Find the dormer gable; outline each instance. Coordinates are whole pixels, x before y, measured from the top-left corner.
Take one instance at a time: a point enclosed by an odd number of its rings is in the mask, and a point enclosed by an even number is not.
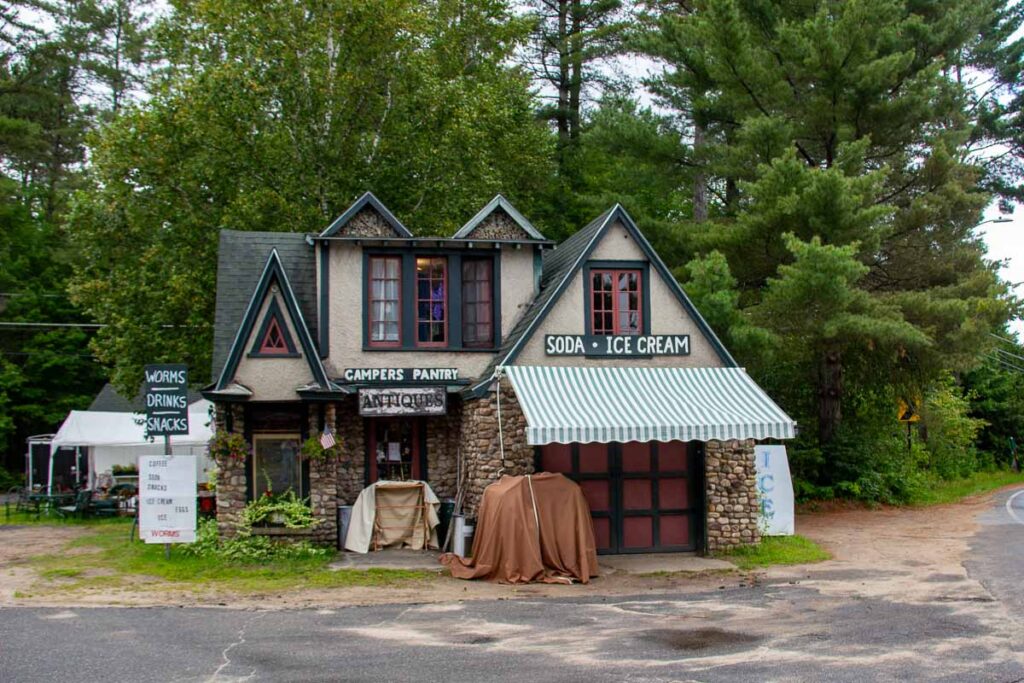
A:
[[[322,232],[318,237],[363,237],[412,238],[412,233],[369,191],[364,194]]]
[[[313,382],[324,388],[329,386],[328,378],[277,250],[273,249],[268,258],[260,278],[253,292],[223,368],[214,387],[214,391],[223,391],[234,381],[246,348],[250,349],[248,358],[270,358],[303,359],[308,368]]]
[[[458,231],[453,235],[453,239],[471,239],[509,241],[546,241],[545,237],[502,195],[498,194]]]

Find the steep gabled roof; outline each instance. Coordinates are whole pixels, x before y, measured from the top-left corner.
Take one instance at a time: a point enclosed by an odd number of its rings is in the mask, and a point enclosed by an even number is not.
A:
[[[215,390],[224,390],[233,379],[244,350],[245,343],[251,335],[261,306],[269,292],[271,284],[276,282],[302,347],[304,357],[315,381],[323,387],[329,387],[328,377],[320,358],[277,250],[273,249],[268,257],[262,273],[249,301],[245,314],[235,336],[226,360],[215,385]]]
[[[647,257],[712,346],[727,367],[737,367],[736,362],[694,306],[668,268],[621,205],[617,204],[543,256],[541,290],[504,340],[502,346],[471,391],[477,393],[490,382],[496,368],[511,363],[517,356],[561,296],[611,226],[620,221]]]
[[[367,191],[340,216],[335,219],[318,237],[329,237],[338,233],[358,214],[364,209],[368,207],[377,212],[394,231],[396,237],[410,238],[414,236],[371,192]]]
[[[497,211],[502,211],[532,239],[546,241],[545,237],[502,195],[498,194],[471,219],[453,235],[453,239],[466,239],[490,216]]]
[[[217,379],[226,361],[237,331],[243,320],[254,290],[261,276],[271,252],[276,250],[289,279],[310,332],[316,339],[316,269],[313,248],[307,243],[304,234],[295,233],[221,230],[219,243],[212,365],[212,380]]]

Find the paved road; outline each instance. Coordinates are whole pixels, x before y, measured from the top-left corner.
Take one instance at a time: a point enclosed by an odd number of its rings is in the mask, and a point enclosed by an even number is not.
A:
[[[1024,527],[1011,518],[1004,495],[985,515],[973,549],[985,558],[970,560],[967,575],[937,574],[927,580],[927,597],[894,595],[891,586],[903,575],[886,566],[873,571],[826,568],[798,579],[743,586],[731,585],[705,594],[475,602],[350,608],[335,610],[241,611],[222,609],[7,609],[0,611],[0,681],[153,681],[527,681],[751,681],[774,680],[837,681],[913,680],[1010,682],[1024,680],[1024,611],[1013,583],[1024,559]],[[1024,520],[1023,494],[1011,503]]]
[[[971,557],[964,563],[971,577],[979,580],[992,595],[1006,606],[1020,621],[1020,638],[1024,641],[1024,489],[1017,489],[997,496],[993,507],[978,517],[981,529],[971,542]]]

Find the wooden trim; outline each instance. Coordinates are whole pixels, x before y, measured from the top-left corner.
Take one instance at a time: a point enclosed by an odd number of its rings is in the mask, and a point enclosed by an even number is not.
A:
[[[404,281],[403,264],[400,256],[388,255],[368,255],[364,262],[365,275],[364,280],[364,288],[366,292],[366,314],[363,318],[367,321],[365,332],[367,345],[376,348],[394,348],[402,346],[403,334],[403,291]],[[396,301],[397,315],[398,339],[394,341],[381,340],[373,341],[374,311],[373,305],[375,301],[389,302],[394,300],[388,299],[374,299],[372,294],[373,266],[375,260],[381,261],[384,265],[384,284],[392,280],[387,277],[387,262],[392,261],[398,262],[398,297]],[[388,321],[384,321],[386,325]]]

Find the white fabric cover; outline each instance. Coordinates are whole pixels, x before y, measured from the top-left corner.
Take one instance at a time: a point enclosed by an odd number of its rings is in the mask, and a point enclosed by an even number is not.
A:
[[[376,513],[376,491],[380,486],[403,487],[422,486],[427,510],[427,521],[431,531],[427,548],[439,549],[437,530],[440,521],[438,513],[440,501],[429,485],[421,481],[378,481],[363,489],[355,501],[344,545],[346,550],[363,554],[368,552],[372,543],[374,522]]]
[[[162,445],[162,439],[148,440],[145,435],[144,419],[142,414],[123,412],[81,411],[74,410],[70,412],[51,442],[51,453],[60,447],[91,446],[146,446],[156,443]],[[189,405],[189,435],[171,436],[171,444],[176,445],[205,446],[213,435],[208,414],[210,402],[204,399]]]

